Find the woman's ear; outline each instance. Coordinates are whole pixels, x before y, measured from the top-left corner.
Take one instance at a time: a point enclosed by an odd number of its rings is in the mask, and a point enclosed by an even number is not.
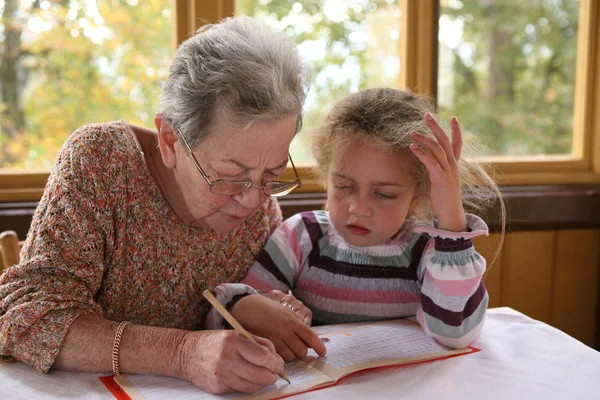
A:
[[[154,119],[158,134],[159,147],[164,165],[169,168],[175,168],[177,161],[177,154],[175,151],[175,144],[178,139],[176,132],[171,123],[161,115],[157,114]]]

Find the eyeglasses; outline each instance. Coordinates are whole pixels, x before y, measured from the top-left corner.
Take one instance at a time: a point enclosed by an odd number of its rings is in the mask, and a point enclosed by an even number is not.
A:
[[[301,187],[301,182],[291,156],[287,154],[293,168],[295,175],[295,181],[274,181],[264,182],[260,185],[254,184],[250,179],[238,180],[218,179],[213,182],[199,164],[191,148],[182,134],[178,131],[179,135],[183,142],[187,152],[191,157],[196,167],[208,184],[212,193],[219,195],[233,195],[241,192],[251,187],[255,187],[262,190],[265,195],[273,197],[281,197],[290,193],[295,189]]]

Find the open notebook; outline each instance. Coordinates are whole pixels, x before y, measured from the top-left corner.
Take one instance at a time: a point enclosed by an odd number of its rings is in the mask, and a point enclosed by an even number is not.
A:
[[[403,365],[425,361],[441,359],[479,351],[475,348],[451,349],[436,342],[426,334],[419,325],[407,320],[394,320],[374,323],[362,324],[332,325],[327,327],[328,333],[319,335],[327,348],[327,357],[320,358],[311,350],[305,359],[286,363],[285,370],[291,381],[291,385],[280,378],[276,383],[252,395],[236,394],[217,396],[206,393],[188,382],[170,378],[145,375],[122,375],[115,378],[111,376],[100,378],[111,391],[117,399],[145,399],[149,400],[170,399],[181,399],[188,400],[233,398],[237,400],[244,399],[273,399],[301,393],[336,384],[340,379],[351,374],[368,369],[390,366]]]

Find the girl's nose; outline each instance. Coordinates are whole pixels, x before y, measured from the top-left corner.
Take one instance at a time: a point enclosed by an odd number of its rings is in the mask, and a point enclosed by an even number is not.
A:
[[[371,206],[368,200],[363,199],[359,196],[354,196],[350,203],[349,209],[349,213],[357,217],[370,217],[372,212]]]

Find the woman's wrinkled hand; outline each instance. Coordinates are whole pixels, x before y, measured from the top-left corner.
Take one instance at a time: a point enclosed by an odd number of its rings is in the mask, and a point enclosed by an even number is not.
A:
[[[313,316],[312,311],[290,293],[286,294],[278,290],[273,290],[262,295],[266,297],[276,301],[285,306],[291,309],[296,317],[307,326],[311,326]]]
[[[219,394],[234,392],[241,392],[252,393],[274,383],[283,369],[284,363],[271,342],[263,338],[255,337],[258,344],[250,341],[233,330],[208,330],[187,332],[181,344],[178,359],[178,378],[188,380],[208,393]]]
[[[326,348],[317,335],[302,321],[297,317],[292,309],[283,305],[279,301],[260,295],[249,295],[240,300],[229,310],[242,326],[255,335],[268,339],[273,343],[278,354],[288,361],[305,357],[308,352],[308,348],[312,348],[319,356],[325,356]],[[291,303],[296,305],[290,297],[286,297]],[[273,297],[279,297],[276,293]]]

